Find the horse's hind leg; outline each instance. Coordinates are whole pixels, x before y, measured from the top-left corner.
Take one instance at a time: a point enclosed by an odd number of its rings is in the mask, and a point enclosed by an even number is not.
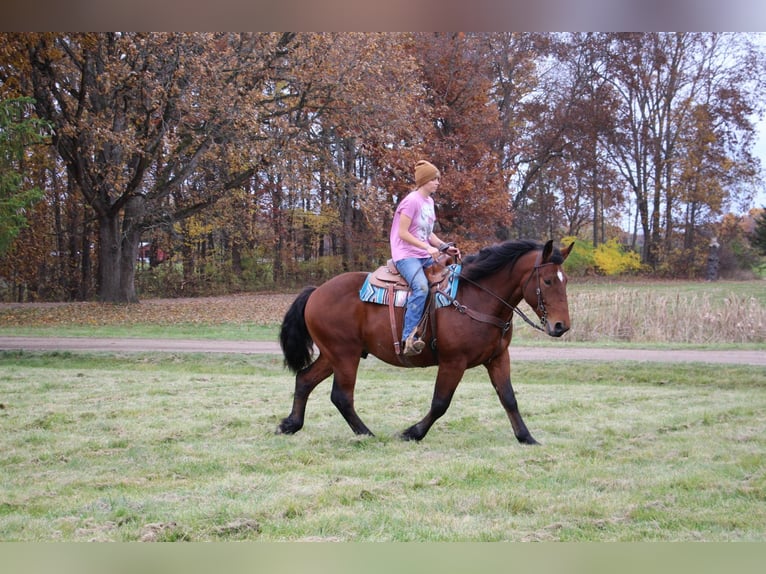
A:
[[[304,422],[306,405],[310,394],[316,386],[328,377],[333,373],[332,365],[320,354],[315,362],[305,369],[299,372],[296,376],[293,403],[291,412],[288,417],[282,420],[277,429],[277,433],[293,434],[300,430],[303,426]]]
[[[352,430],[359,435],[368,435],[372,436],[373,434],[360,418],[354,408],[354,391],[359,361],[359,357],[357,356],[353,359],[349,359],[341,366],[336,365],[335,373],[331,395],[331,400],[342,415]]]
[[[511,423],[515,436],[520,443],[527,444],[538,444],[527,428],[521,416],[511,383],[510,374],[510,358],[507,351],[506,351],[486,365],[491,381],[504,408]]]

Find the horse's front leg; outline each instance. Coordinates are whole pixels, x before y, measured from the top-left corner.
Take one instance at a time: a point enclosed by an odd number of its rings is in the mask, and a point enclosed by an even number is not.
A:
[[[451,402],[452,398],[465,370],[465,365],[458,366],[441,363],[438,371],[430,410],[423,419],[414,425],[408,428],[401,434],[401,438],[405,440],[421,440],[427,433],[435,421],[443,415],[447,410]]]
[[[510,421],[515,435],[518,441],[523,444],[538,444],[527,428],[521,416],[511,383],[510,372],[510,358],[507,350],[485,364],[491,381],[496,391],[500,401],[505,410]]]

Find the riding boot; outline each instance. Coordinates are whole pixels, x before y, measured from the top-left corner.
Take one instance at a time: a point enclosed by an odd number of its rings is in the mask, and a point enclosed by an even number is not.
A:
[[[425,347],[425,342],[417,338],[414,331],[406,340],[404,344],[404,348],[403,353],[404,356],[412,356],[420,354]]]

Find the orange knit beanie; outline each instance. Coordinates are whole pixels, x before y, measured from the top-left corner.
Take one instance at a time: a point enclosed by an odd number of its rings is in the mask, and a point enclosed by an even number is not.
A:
[[[418,188],[432,180],[440,177],[439,170],[432,164],[424,160],[420,160],[415,165],[415,175],[416,187]]]

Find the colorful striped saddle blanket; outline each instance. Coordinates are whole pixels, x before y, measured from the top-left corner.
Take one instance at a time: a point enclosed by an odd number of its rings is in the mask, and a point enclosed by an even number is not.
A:
[[[410,293],[409,289],[397,287],[393,289],[389,289],[378,281],[374,280],[374,275],[384,269],[384,267],[373,273],[369,273],[362,286],[359,293],[362,301],[378,304],[389,305],[390,294],[393,294],[395,307],[405,307]],[[441,290],[436,292],[436,307],[439,308],[451,305],[453,300],[456,296],[459,282],[459,274],[462,266],[459,264],[452,264],[447,267],[449,273]],[[445,297],[445,292],[448,297]]]

